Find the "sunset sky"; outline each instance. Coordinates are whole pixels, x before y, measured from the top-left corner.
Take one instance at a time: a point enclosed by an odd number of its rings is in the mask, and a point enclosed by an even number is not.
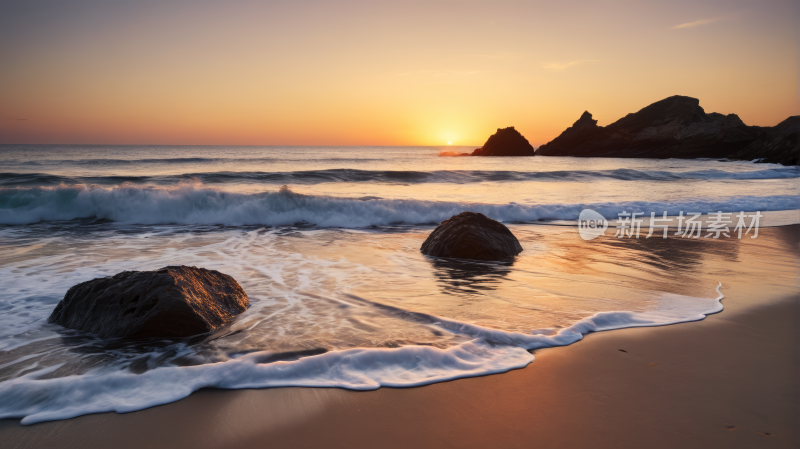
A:
[[[724,1],[441,1],[201,1],[197,0],[77,1],[0,1],[0,143],[196,144],[295,145],[445,145],[481,145],[497,127],[515,126],[536,146],[547,142],[589,110],[602,126],[674,93],[697,97],[707,112],[736,113],[748,124],[770,126],[798,112],[798,7],[793,0]]]

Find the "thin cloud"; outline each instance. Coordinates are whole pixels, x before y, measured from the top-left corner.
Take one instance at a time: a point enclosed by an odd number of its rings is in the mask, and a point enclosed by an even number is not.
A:
[[[596,62],[596,60],[576,60],[578,61],[573,61],[565,63],[552,62],[546,63],[542,63],[540,67],[546,68],[545,69],[558,71],[562,70],[582,64],[593,62]]]
[[[24,118],[19,118],[7,117],[9,118],[5,118],[5,120],[14,121],[28,121],[28,119]]]
[[[705,19],[701,20],[697,20],[697,21],[680,24],[673,27],[671,28],[676,29],[687,28],[694,27],[711,23],[718,21],[720,19]]]

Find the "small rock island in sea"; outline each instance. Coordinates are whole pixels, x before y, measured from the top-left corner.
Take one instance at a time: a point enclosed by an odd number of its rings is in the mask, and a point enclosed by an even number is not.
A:
[[[507,128],[498,128],[496,133],[489,137],[484,146],[473,151],[471,156],[534,156],[534,147],[512,126]]]
[[[112,276],[90,280],[71,287],[49,317],[48,322],[69,328],[91,333],[103,338],[140,338],[185,337],[210,332],[221,327],[246,310],[249,305],[249,298],[234,278],[217,271],[187,266],[169,266],[155,271],[125,271]]]
[[[496,133],[491,136],[482,147],[475,150],[471,153],[458,153],[447,151],[440,153],[440,156],[533,156],[535,151],[533,147],[524,136],[522,136],[513,126],[505,128],[498,128]]]

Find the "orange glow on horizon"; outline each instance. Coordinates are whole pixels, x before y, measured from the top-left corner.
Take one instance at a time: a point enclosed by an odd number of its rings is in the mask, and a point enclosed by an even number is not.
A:
[[[467,1],[455,11],[447,3],[412,2],[414,7],[354,1],[338,5],[255,4],[249,3],[197,5],[188,10],[178,1],[168,0],[158,7],[109,5],[90,12],[41,17],[47,8],[0,9],[0,73],[0,143],[196,144],[229,145],[440,145],[480,146],[497,128],[515,126],[535,147],[550,141],[588,109],[603,126],[658,100],[676,94],[696,97],[707,112],[736,113],[749,125],[771,126],[798,112],[798,62],[794,12],[789,3],[776,0],[724,11],[712,4],[701,8],[691,1],[631,3],[627,0],[611,6],[583,0],[580,7],[539,2],[498,4]],[[530,17],[540,18],[531,27]]]

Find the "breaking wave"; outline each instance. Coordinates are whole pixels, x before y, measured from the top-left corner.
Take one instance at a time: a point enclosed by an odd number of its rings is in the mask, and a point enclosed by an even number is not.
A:
[[[313,184],[333,182],[363,183],[372,182],[393,184],[438,183],[451,183],[460,184],[480,182],[547,181],[581,181],[602,180],[641,181],[740,180],[755,180],[800,178],[800,167],[778,167],[735,172],[713,169],[679,172],[656,170],[617,169],[611,170],[570,170],[526,172],[518,171],[456,170],[441,170],[425,171],[336,169],[277,172],[243,171],[226,171],[157,176],[95,176],[71,177],[42,173],[0,173],[0,186],[52,186],[64,183],[69,184],[92,183],[106,185],[119,185],[126,182],[170,185],[193,179],[212,184],[225,183],[300,184]]]
[[[93,218],[126,223],[149,224],[187,224],[262,225],[274,226],[304,224],[326,227],[354,228],[403,224],[412,225],[438,223],[465,210],[479,212],[497,220],[507,222],[528,222],[540,220],[574,220],[585,207],[595,210],[608,218],[615,218],[623,210],[666,212],[676,215],[679,211],[722,212],[788,210],[797,208],[797,199],[795,195],[745,196],[666,202],[629,201],[586,204],[497,204],[374,198],[347,198],[298,194],[285,186],[276,191],[251,194],[229,192],[195,183],[185,183],[169,188],[126,184],[111,188],[94,185],[0,188],[0,224],[14,225],[85,218]]]

